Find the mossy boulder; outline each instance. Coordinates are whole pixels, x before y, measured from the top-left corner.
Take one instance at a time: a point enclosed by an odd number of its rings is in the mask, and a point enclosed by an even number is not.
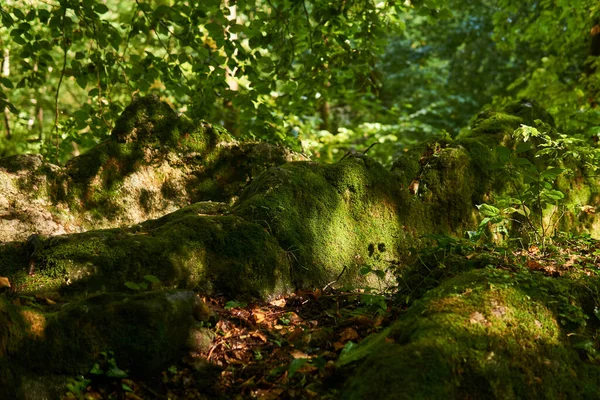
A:
[[[289,253],[292,261],[292,279],[300,286],[322,286],[336,279],[341,283],[359,284],[361,280],[359,271],[366,268],[385,272],[399,257],[399,245],[405,235],[401,228],[398,205],[400,197],[399,187],[393,184],[395,178],[378,163],[367,157],[349,157],[340,163],[329,165],[307,162],[289,163],[266,172],[244,192],[233,213],[261,225],[277,238],[281,247]]]
[[[202,121],[194,121],[179,115],[168,105],[154,95],[135,99],[120,116],[110,137],[85,153],[72,159],[63,167],[43,162],[40,156],[24,155],[0,160],[0,241],[24,240],[31,234],[55,235],[85,231],[91,229],[121,227],[159,217],[196,202],[208,200],[232,203],[243,188],[267,168],[305,157],[281,146],[251,141],[237,142],[223,129]]]
[[[584,311],[592,315],[594,302],[590,292],[579,290],[581,284],[576,280],[547,278],[541,274],[527,271],[511,272],[487,268],[465,273],[444,282],[437,288],[428,292],[390,327],[368,339],[342,356],[337,364],[341,371],[352,371],[342,397],[348,399],[438,399],[490,398],[507,399],[530,398],[548,399],[579,398],[593,399],[600,398],[600,367],[590,359],[583,349],[599,325],[597,320],[586,326]],[[598,291],[600,283],[596,278],[586,283]]]
[[[227,213],[227,206],[210,203],[197,203],[157,220],[146,222],[128,229],[97,230],[74,235],[66,235],[44,239],[36,257],[35,276],[28,276],[25,265],[27,258],[22,245],[6,245],[0,248],[0,275],[10,276],[14,286],[19,287],[21,291],[60,290],[67,294],[81,291],[85,293],[126,290],[125,282],[144,282],[144,276],[149,274],[157,277],[161,281],[155,287],[174,287],[195,289],[207,292],[223,292],[240,297],[269,297],[288,292],[292,289],[289,274],[289,259],[276,240],[260,225]],[[220,211],[224,214],[213,214]]]
[[[117,294],[104,294],[68,304],[59,309],[43,311],[33,308],[16,306],[0,296],[0,366],[3,395],[11,394],[10,398],[42,398],[57,397],[61,387],[64,394],[66,378],[58,379],[63,384],[56,388],[52,385],[44,385],[45,392],[34,396],[28,392],[36,388],[29,377],[36,375],[51,377],[62,374],[69,376],[88,373],[103,354],[105,358],[112,358],[119,368],[138,374],[156,373],[167,363],[177,358],[185,348],[191,334],[194,323],[193,317],[196,297],[192,291],[167,291],[163,292],[149,292],[135,295]],[[10,373],[6,374],[6,364]]]

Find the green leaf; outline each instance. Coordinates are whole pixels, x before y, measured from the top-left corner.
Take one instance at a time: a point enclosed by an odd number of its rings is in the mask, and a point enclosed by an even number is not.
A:
[[[96,5],[94,7],[94,11],[100,14],[104,14],[108,12],[109,10],[109,8],[105,5],[101,3],[96,3]]]
[[[13,38],[14,42],[15,42],[21,45],[26,45],[27,43],[27,41],[20,36],[16,36],[14,37]]]
[[[514,159],[514,164],[518,166],[531,165],[532,165],[531,161],[529,159],[521,157],[518,157]]]
[[[16,8],[14,8],[13,11],[13,13],[17,19],[21,20],[25,20],[25,15],[20,9]]]
[[[164,5],[160,5],[154,10],[153,14],[155,18],[159,18],[159,19],[165,16],[168,16],[171,12],[171,7]]]
[[[544,179],[549,179],[547,180],[553,181],[564,172],[564,169],[556,167],[552,168],[550,168],[542,172],[540,176]]]
[[[11,81],[7,78],[2,77],[1,79],[0,77],[0,83],[6,87],[12,89],[14,87]]]
[[[500,211],[499,209],[493,206],[483,203],[484,204],[476,205],[476,206],[481,214],[486,217],[494,217],[499,215]]]
[[[95,363],[89,372],[91,374],[98,375],[102,375],[104,372],[100,367],[98,363]]]
[[[40,22],[45,23],[47,22],[51,15],[49,11],[45,9],[42,9],[38,10],[38,17],[40,21]]]
[[[501,163],[507,163],[509,160],[512,152],[509,148],[502,146],[500,146],[496,148],[496,153],[498,158]]]
[[[348,356],[348,354],[352,352],[357,346],[354,342],[350,341],[348,341],[345,345],[340,354],[340,358]]]
[[[362,276],[368,275],[368,274],[372,272],[372,270],[370,266],[368,265],[363,265],[359,270],[359,274]]]
[[[154,284],[160,283],[160,281],[156,276],[152,275],[145,275],[143,278],[147,281]]]
[[[304,358],[298,358],[293,360],[288,368],[288,374],[289,378],[292,378],[296,372],[306,364],[309,360],[310,359]]]
[[[556,201],[560,200],[564,198],[564,193],[558,190],[546,190],[544,189],[541,193],[541,197],[547,201],[553,202]]]
[[[141,286],[133,282],[125,282],[124,285],[128,288],[137,291],[141,290]]]
[[[224,308],[228,310],[230,309],[237,308],[242,308],[247,306],[247,303],[243,302],[239,302],[234,300],[226,303]]]
[[[112,366],[106,373],[107,377],[120,379],[125,378],[129,375],[128,374],[117,366]]]
[[[520,153],[524,152],[529,151],[532,147],[531,143],[527,142],[523,142],[518,144],[515,151],[517,152],[515,153]]]

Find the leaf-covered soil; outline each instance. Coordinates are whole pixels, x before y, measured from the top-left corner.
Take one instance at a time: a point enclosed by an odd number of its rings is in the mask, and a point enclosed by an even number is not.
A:
[[[116,399],[155,398],[173,399],[246,398],[280,399],[305,398],[338,398],[337,390],[330,385],[335,378],[335,364],[341,352],[346,351],[369,334],[377,332],[391,321],[396,311],[391,311],[391,298],[367,293],[328,290],[303,291],[271,302],[241,303],[220,298],[206,298],[211,317],[206,326],[215,336],[205,344],[203,351],[189,353],[158,376],[140,380],[129,378],[117,379],[108,377],[108,364],[82,379],[72,379],[73,391],[64,395],[64,399],[87,398],[91,399],[112,398]]]
[[[214,398],[233,399],[335,399],[348,397],[344,391],[350,372],[339,360],[352,358],[365,337],[375,338],[395,321],[403,320],[427,293],[469,270],[486,277],[507,276],[511,279],[531,275],[527,284],[535,286],[537,282],[550,282],[548,287],[567,287],[574,281],[580,282],[582,289],[592,292],[595,306],[580,304],[577,293],[563,292],[564,298],[556,298],[556,303],[564,303],[556,317],[557,331],[571,332],[563,336],[570,338],[569,352],[574,349],[579,363],[597,371],[600,367],[599,347],[600,325],[599,297],[594,279],[600,276],[600,244],[588,236],[578,237],[564,237],[544,251],[535,246],[509,251],[505,249],[478,247],[471,243],[445,237],[438,237],[438,245],[414,254],[414,263],[400,279],[395,293],[383,295],[372,292],[335,290],[330,286],[312,291],[299,291],[287,297],[267,302],[243,303],[219,297],[206,298],[206,335],[198,341],[197,351],[188,353],[177,363],[153,377],[141,379],[125,377],[116,378],[114,361],[109,356],[86,376],[72,379],[70,392],[64,395],[63,399],[210,399]],[[479,311],[470,310],[466,328],[493,326],[495,316],[511,315],[512,309],[496,304],[488,320],[483,308]],[[534,375],[524,385],[535,392],[542,379]],[[452,333],[434,332],[442,342],[452,343]],[[441,377],[440,382],[427,384],[443,386],[457,377]],[[454,373],[468,377],[469,365],[458,368]],[[546,322],[552,327],[554,323],[535,320],[532,327],[540,330]],[[461,390],[478,394],[477,381],[472,388]],[[399,338],[390,336],[384,340],[393,345]],[[518,373],[525,377],[532,371],[524,370]],[[426,382],[412,382],[423,387]],[[524,347],[529,338],[522,338]],[[132,377],[137,371],[129,371]],[[547,288],[541,286],[532,290]]]

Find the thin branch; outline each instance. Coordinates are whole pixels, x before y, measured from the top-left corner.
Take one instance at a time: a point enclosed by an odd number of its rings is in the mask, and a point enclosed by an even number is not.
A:
[[[170,52],[168,48],[164,43],[160,37],[156,29],[152,29],[154,32],[159,43],[164,49],[166,53],[165,56],[175,62],[171,56]],[[144,17],[149,23],[153,21],[149,18],[144,10],[140,8],[139,0],[135,0],[138,7],[142,12],[144,16]],[[190,82],[185,74],[181,74],[188,85],[189,86],[190,86]],[[167,30],[170,36],[172,34],[171,33],[167,28]]]
[[[304,11],[305,13],[307,23],[309,30],[308,36],[309,40],[310,47],[311,51],[311,54],[314,54],[313,48],[312,35],[312,27],[310,21],[309,14],[306,6],[306,2],[303,0],[302,2]]]
[[[65,21],[67,10],[66,6],[64,9],[62,21],[63,41],[63,48],[64,52],[62,69],[57,87],[55,98],[55,114],[54,129],[56,136],[56,156],[58,162],[59,156],[59,139],[58,128],[59,110],[58,101],[61,85],[65,74],[67,59],[68,48],[66,40],[65,25]]]
[[[10,125],[10,121],[9,116],[10,118],[10,113],[8,107],[5,107],[4,110],[4,119],[6,134],[6,138],[10,140],[12,135]]]

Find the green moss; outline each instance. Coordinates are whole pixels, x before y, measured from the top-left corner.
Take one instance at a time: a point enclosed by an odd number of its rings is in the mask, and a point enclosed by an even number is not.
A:
[[[541,275],[524,272],[509,275],[504,271],[485,269],[465,273],[447,281],[438,288],[430,292],[391,327],[340,359],[339,366],[346,368],[357,366],[344,393],[344,398],[355,399],[368,398],[391,399],[468,398],[500,398],[504,399],[527,398],[557,399],[562,398],[597,398],[600,387],[600,367],[584,361],[575,349],[570,346],[568,334],[573,327],[563,322],[567,304],[577,300],[577,295],[563,303],[565,289],[576,290],[576,282],[552,280]]]
[[[479,114],[471,126],[471,131],[470,136],[495,135],[510,135],[519,127],[522,122],[521,118],[517,116],[501,112],[494,112],[489,111]]]
[[[234,213],[262,225],[275,236],[294,262],[293,279],[300,286],[313,286],[325,284],[339,277],[342,272],[341,282],[360,282],[357,272],[363,266],[378,269],[386,269],[398,256],[398,239],[403,236],[398,219],[398,188],[389,184],[395,179],[380,164],[367,157],[351,157],[330,166],[307,162],[296,162],[270,169],[255,181],[243,195]],[[382,248],[383,252],[373,252],[374,248]]]
[[[88,291],[123,290],[127,281],[138,282],[143,280],[143,276],[149,274],[156,275],[164,286],[195,288],[232,293],[240,297],[266,297],[290,291],[288,260],[276,241],[259,225],[234,216],[219,216],[199,215],[207,207],[191,206],[159,220],[139,225],[131,229],[118,229],[87,232],[79,235],[56,237],[45,242],[39,257],[39,266],[36,280],[49,280],[55,285],[60,285],[68,292],[84,289]]]
[[[113,351],[119,368],[135,370],[137,374],[154,372],[179,355],[193,322],[192,313],[194,292],[169,291],[165,292],[149,292],[136,295],[114,294],[104,294],[63,306],[58,312],[50,313],[21,310],[21,313],[30,325],[21,332],[27,336],[27,342],[20,344],[19,351],[9,356],[15,367],[26,366],[28,372],[36,371],[49,372],[48,360],[52,360],[50,371],[55,373],[80,374],[87,373],[100,356],[100,352]],[[10,343],[15,342],[14,338],[9,337]]]

